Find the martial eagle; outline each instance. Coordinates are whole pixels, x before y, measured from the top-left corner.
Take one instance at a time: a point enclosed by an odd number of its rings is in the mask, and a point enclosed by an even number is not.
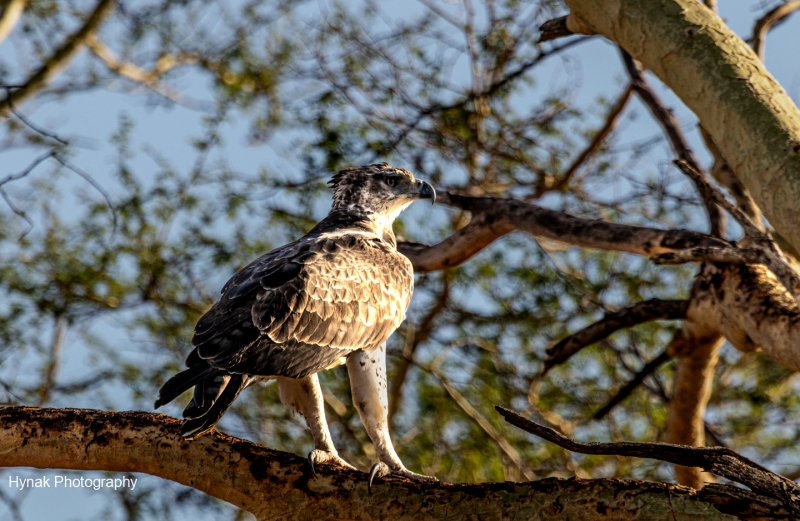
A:
[[[304,237],[263,255],[233,276],[222,289],[221,298],[198,320],[192,341],[193,348],[186,361],[188,369],[172,377],[161,389],[155,408],[170,402],[194,385],[194,396],[183,412],[182,435],[190,440],[211,431],[243,389],[258,381],[275,379],[284,406],[303,415],[312,433],[315,448],[308,456],[313,472],[315,463],[330,462],[353,468],[337,455],[325,418],[318,371],[345,363],[349,373],[354,403],[373,443],[379,460],[371,470],[370,483],[375,475],[396,474],[415,479],[435,479],[406,470],[395,451],[388,432],[385,342],[403,320],[413,292],[413,269],[409,260],[397,251],[392,224],[400,212],[416,199],[436,200],[432,185],[414,178],[411,172],[384,163],[350,168],[336,173],[330,181],[334,194],[331,212]]]

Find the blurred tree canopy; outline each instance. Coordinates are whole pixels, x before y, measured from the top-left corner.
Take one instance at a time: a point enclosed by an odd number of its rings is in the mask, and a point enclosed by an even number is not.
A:
[[[667,138],[635,95],[621,59],[602,81],[613,87],[602,97],[582,82],[575,61],[601,39],[577,35],[541,43],[539,25],[566,12],[561,2],[422,0],[410,7],[367,1],[317,3],[291,0],[250,0],[231,2],[5,0],[0,25],[0,118],[0,289],[0,403],[18,405],[150,410],[160,385],[183,366],[195,322],[214,301],[224,281],[258,255],[304,234],[327,212],[330,198],[326,183],[334,171],[352,165],[385,161],[409,169],[444,192],[515,199],[585,218],[663,229],[711,229],[696,186],[666,161],[673,157]],[[509,406],[582,441],[664,441],[677,361],[663,354],[681,322],[652,321],[615,333],[541,376],[547,348],[607,314],[649,299],[687,299],[698,266],[659,266],[638,255],[581,248],[517,232],[502,237],[459,266],[418,275],[408,319],[388,343],[392,431],[400,457],[413,469],[452,482],[524,481],[549,477],[621,477],[661,481],[675,480],[673,466],[655,461],[576,455],[513,428],[495,414],[494,405]],[[799,475],[800,397],[796,373],[759,352],[740,352],[727,343],[720,352],[704,422],[707,444],[728,446],[782,474]],[[304,455],[313,443],[301,418],[291,417],[280,404],[274,382],[245,391],[220,425],[224,431],[276,449]],[[200,518],[243,515],[202,494],[173,483],[110,494],[105,514],[110,519],[170,518],[176,510],[196,506]],[[352,405],[346,373],[342,367],[320,373],[332,432],[343,458],[364,470],[372,464],[373,449]],[[434,244],[466,226],[468,211],[439,205],[406,211],[395,228],[406,240]],[[158,110],[197,122],[170,139],[192,146],[176,158],[171,140],[149,138],[136,129]],[[80,119],[115,120],[115,129],[73,130],[57,116],[62,105],[81,109]],[[632,392],[600,419],[592,418],[622,387],[659,356]],[[105,91],[125,99],[110,118],[107,103],[91,101]],[[231,154],[245,145],[264,157],[245,166]],[[18,516],[22,498],[3,492],[7,508]],[[696,125],[682,124],[693,146],[701,147]],[[723,237],[739,238],[739,228],[729,224]]]

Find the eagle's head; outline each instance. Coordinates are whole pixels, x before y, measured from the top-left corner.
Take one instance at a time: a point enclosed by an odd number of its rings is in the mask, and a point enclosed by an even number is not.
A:
[[[410,171],[382,163],[348,168],[335,174],[330,182],[334,191],[332,211],[344,211],[362,214],[373,220],[380,220],[390,225],[401,211],[416,199],[430,199],[433,203],[436,197],[434,189],[429,183],[415,179]]]

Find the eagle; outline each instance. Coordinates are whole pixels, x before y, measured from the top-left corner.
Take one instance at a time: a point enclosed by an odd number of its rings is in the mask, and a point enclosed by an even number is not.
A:
[[[374,477],[394,474],[417,480],[436,479],[408,471],[396,454],[389,435],[385,342],[404,319],[413,291],[414,277],[412,263],[398,251],[392,223],[402,210],[419,198],[435,202],[436,192],[429,183],[416,179],[410,171],[383,163],[347,168],[332,176],[333,201],[330,213],[302,238],[269,252],[240,270],[224,285],[220,298],[200,319],[195,327],[186,369],[170,378],[160,390],[155,409],[172,401],[194,386],[193,396],[183,412],[181,435],[190,440],[210,432],[246,386],[275,378],[283,405],[304,417],[313,436],[314,448],[308,455],[312,473],[319,463],[331,463],[354,468],[338,456],[327,425],[318,372],[345,363],[351,380],[353,402],[375,447],[378,462],[370,469],[370,486]]]

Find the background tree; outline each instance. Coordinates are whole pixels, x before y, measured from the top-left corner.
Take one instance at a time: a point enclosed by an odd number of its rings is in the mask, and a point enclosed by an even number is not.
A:
[[[7,297],[0,310],[0,383],[5,404],[149,410],[159,385],[182,365],[193,325],[228,277],[254,257],[307,231],[327,210],[326,180],[344,166],[385,160],[410,169],[439,188],[443,207],[407,211],[397,229],[409,240],[402,246],[420,274],[408,322],[390,342],[391,415],[400,456],[423,472],[451,482],[525,481],[547,477],[617,477],[678,482],[698,488],[712,476],[655,461],[579,455],[544,443],[503,422],[492,406],[507,405],[582,441],[667,441],[730,446],[778,472],[797,477],[797,370],[795,284],[788,260],[762,232],[773,219],[791,222],[792,215],[760,215],[761,191],[752,198],[726,143],[714,140],[720,128],[698,128],[692,116],[673,117],[661,99],[666,93],[645,71],[629,41],[614,40],[619,29],[569,3],[572,19],[561,4],[423,2],[409,10],[372,3],[318,4],[299,2],[9,2],[0,17],[0,83],[4,84],[1,191],[2,285]],[[272,384],[245,392],[222,424],[226,431],[272,448],[300,454],[311,445],[301,420],[287,416]],[[194,505],[198,515],[215,517],[228,508],[193,490],[152,479],[135,490],[105,495],[107,517],[167,518]],[[335,370],[322,374],[331,426],[344,458],[364,470],[372,463],[372,448],[352,407],[346,375]],[[577,60],[605,45],[600,37],[570,36],[570,32],[602,33],[635,55],[611,49],[585,86]],[[795,3],[757,7],[753,42],[763,59],[764,32],[791,13]],[[723,23],[698,3],[677,17],[703,27]],[[726,223],[707,172],[731,195],[733,221]],[[22,517],[24,496],[3,489],[1,497],[12,515]],[[690,265],[661,267],[645,257],[664,262],[708,261],[701,269]],[[656,16],[645,28],[672,27]],[[605,317],[600,326],[579,331]]]

